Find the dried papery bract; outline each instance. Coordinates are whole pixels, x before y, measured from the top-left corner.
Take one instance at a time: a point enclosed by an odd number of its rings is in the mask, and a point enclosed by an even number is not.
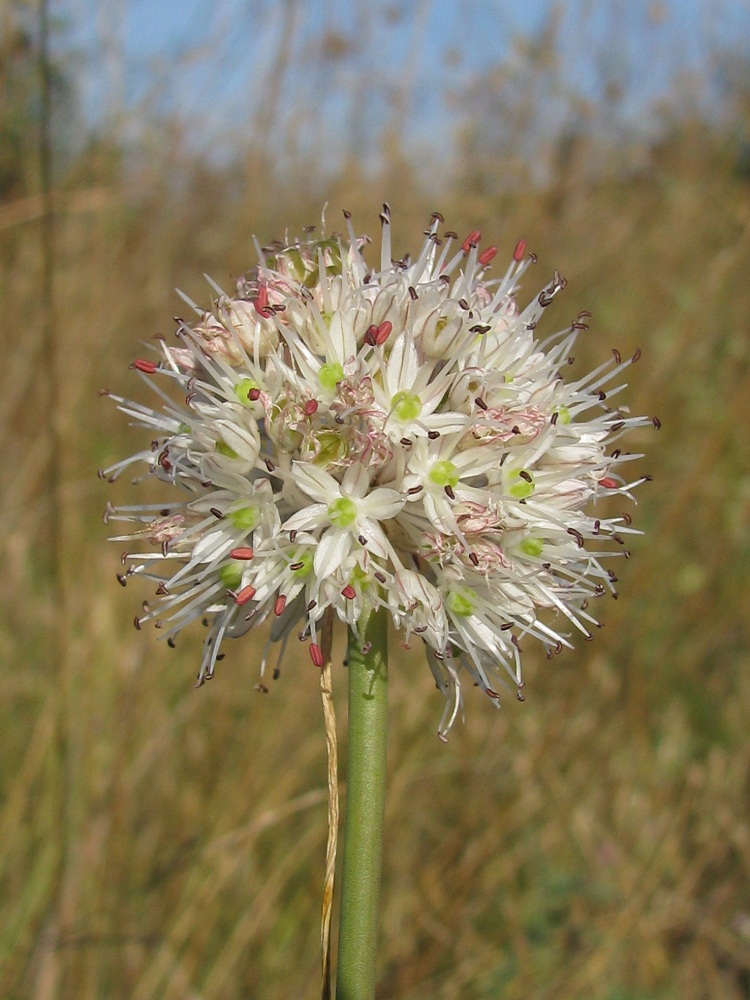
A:
[[[406,645],[419,637],[436,684],[447,700],[438,732],[444,737],[460,710],[462,678],[467,677],[497,704],[503,676],[522,697],[520,641],[530,636],[555,653],[598,626],[591,599],[614,590],[614,574],[603,561],[625,556],[631,518],[600,510],[602,497],[627,497],[644,477],[629,481],[621,437],[651,418],[630,415],[620,403],[624,372],[636,359],[613,354],[583,378],[564,379],[571,351],[588,313],[547,337],[537,336],[538,321],[566,285],[559,272],[526,302],[520,285],[535,257],[518,241],[504,273],[492,274],[500,253],[475,230],[462,239],[442,228],[436,213],[416,257],[392,261],[390,210],[384,205],[379,261],[373,267],[345,212],[346,233],[259,249],[259,264],[191,324],[180,319],[175,345],[160,339],[153,357],[137,359],[132,366],[159,398],[155,407],[113,396],[121,410],[149,432],[145,449],[102,473],[109,480],[135,464],[167,485],[164,505],[108,508],[107,519],[129,521],[126,577],[143,576],[154,583],[158,596],[137,622],[155,622],[170,640],[194,619],[208,622],[198,683],[213,676],[222,643],[271,618],[271,642],[284,642],[295,628],[308,643],[312,664],[321,667],[320,621],[328,608],[354,631],[371,610],[385,609]]]

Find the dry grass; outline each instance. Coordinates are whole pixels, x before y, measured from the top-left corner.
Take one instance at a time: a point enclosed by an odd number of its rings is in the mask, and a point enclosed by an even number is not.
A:
[[[381,951],[382,1000],[491,1000],[743,1000],[750,997],[750,750],[747,739],[750,690],[747,577],[750,474],[747,457],[750,189],[705,128],[678,130],[638,176],[589,180],[574,161],[547,187],[509,194],[489,191],[472,164],[437,204],[426,203],[402,162],[366,185],[355,173],[274,193],[271,174],[255,176],[239,204],[222,172],[185,168],[175,195],[164,172],[133,192],[117,180],[66,192],[57,217],[56,328],[60,351],[56,381],[63,441],[60,496],[49,496],[49,365],[41,342],[40,246],[33,202],[2,210],[0,291],[5,307],[0,404],[5,462],[0,587],[0,724],[3,733],[0,874],[0,996],[13,1000],[283,1000],[318,996],[318,923],[325,848],[325,750],[317,679],[305,657],[290,656],[268,696],[254,691],[258,658],[254,643],[231,643],[214,684],[194,693],[197,635],[172,652],[127,626],[144,594],[114,584],[118,561],[97,516],[109,494],[94,471],[138,441],[95,391],[99,386],[138,391],[126,368],[140,340],[170,330],[177,286],[206,302],[201,272],[226,280],[251,264],[250,232],[270,239],[276,218],[294,228],[317,219],[323,200],[352,210],[361,229],[370,228],[382,199],[393,203],[398,252],[414,242],[430,209],[440,207],[457,230],[481,225],[508,252],[522,234],[540,255],[539,284],[554,265],[572,281],[556,317],[561,326],[583,306],[596,316],[579,360],[602,359],[612,346],[645,352],[628,395],[634,410],[660,414],[664,430],[630,442],[646,451],[655,482],[642,491],[637,523],[647,532],[621,574],[621,600],[606,608],[606,627],[595,643],[546,663],[529,658],[526,705],[509,700],[498,714],[481,698],[468,698],[467,719],[444,748],[434,736],[441,705],[418,655],[399,655],[393,664],[390,772]],[[52,546],[60,541],[64,558],[62,579],[50,579]],[[51,504],[57,504],[62,538],[50,538]],[[342,671],[334,679],[341,723]]]

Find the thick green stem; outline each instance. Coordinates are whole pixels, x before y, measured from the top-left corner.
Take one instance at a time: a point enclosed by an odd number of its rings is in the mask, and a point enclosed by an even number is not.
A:
[[[348,767],[336,1000],[375,1000],[377,925],[381,870],[386,771],[387,715],[387,617],[383,611],[371,613],[360,642],[350,630],[348,648],[349,697],[349,716]],[[362,652],[362,641],[367,652]]]

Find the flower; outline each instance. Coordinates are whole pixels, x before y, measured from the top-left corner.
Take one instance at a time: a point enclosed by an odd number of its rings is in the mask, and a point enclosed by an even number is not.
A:
[[[171,487],[177,498],[157,505],[108,506],[105,519],[132,522],[136,528],[117,538],[140,550],[123,553],[128,570],[119,580],[141,575],[156,582],[157,601],[135,623],[155,622],[170,640],[187,624],[202,618],[208,627],[197,683],[213,676],[222,641],[272,617],[271,641],[284,641],[299,622],[314,664],[323,664],[317,629],[327,608],[355,629],[371,609],[387,608],[404,644],[421,637],[435,681],[447,700],[439,731],[442,739],[460,711],[462,674],[497,702],[498,677],[507,674],[523,699],[520,641],[533,636],[551,653],[571,644],[572,633],[591,638],[591,599],[614,589],[615,575],[601,560],[627,556],[623,538],[633,531],[629,516],[596,516],[597,501],[615,495],[628,496],[647,476],[628,483],[622,469],[635,456],[612,446],[629,430],[651,422],[610,403],[623,387],[619,376],[638,358],[613,357],[584,377],[565,382],[561,374],[588,313],[540,343],[535,333],[540,316],[566,284],[559,274],[526,306],[518,305],[519,281],[536,258],[519,242],[502,277],[489,276],[496,247],[481,248],[479,231],[460,241],[435,214],[416,259],[391,260],[390,210],[384,205],[379,268],[371,269],[346,212],[347,235],[258,248],[259,262],[229,297],[220,291],[210,312],[199,311],[194,325],[178,319],[178,346],[160,340],[156,360],[137,359],[133,366],[159,397],[154,408],[113,395],[118,407],[151,435],[150,447],[100,473],[112,481],[134,462]]]

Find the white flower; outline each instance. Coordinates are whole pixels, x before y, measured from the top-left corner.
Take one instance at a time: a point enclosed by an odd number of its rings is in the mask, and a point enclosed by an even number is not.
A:
[[[612,446],[627,430],[650,422],[610,406],[621,374],[638,356],[623,361],[617,353],[588,376],[565,383],[562,373],[586,314],[540,343],[536,323],[565,283],[559,274],[524,308],[517,301],[520,279],[534,259],[520,243],[503,277],[489,278],[496,247],[480,250],[479,232],[460,243],[454,233],[439,235],[440,217],[435,216],[417,259],[391,260],[389,210],[384,206],[380,266],[371,270],[346,214],[348,236],[304,241],[260,253],[260,264],[193,326],[179,320],[180,347],[160,341],[160,359],[135,361],[134,366],[161,398],[158,409],[114,396],[117,405],[150,435],[151,447],[102,472],[110,481],[135,462],[180,493],[162,505],[107,508],[106,519],[136,522],[133,532],[118,537],[139,549],[123,554],[129,568],[120,581],[139,574],[155,581],[158,601],[135,622],[154,621],[169,639],[195,618],[209,623],[198,683],[212,677],[222,641],[272,616],[271,641],[284,640],[301,619],[314,664],[323,661],[316,630],[327,607],[355,629],[368,610],[384,606],[407,644],[416,636],[424,640],[433,677],[448,701],[439,732],[442,738],[460,710],[462,672],[497,702],[499,674],[507,673],[522,698],[520,641],[530,635],[554,653],[598,624],[588,607],[591,599],[614,588],[615,574],[601,565],[604,557],[625,556],[624,537],[633,531],[629,516],[596,516],[597,500],[615,494],[626,495],[644,479],[627,482],[620,470],[634,456]]]

